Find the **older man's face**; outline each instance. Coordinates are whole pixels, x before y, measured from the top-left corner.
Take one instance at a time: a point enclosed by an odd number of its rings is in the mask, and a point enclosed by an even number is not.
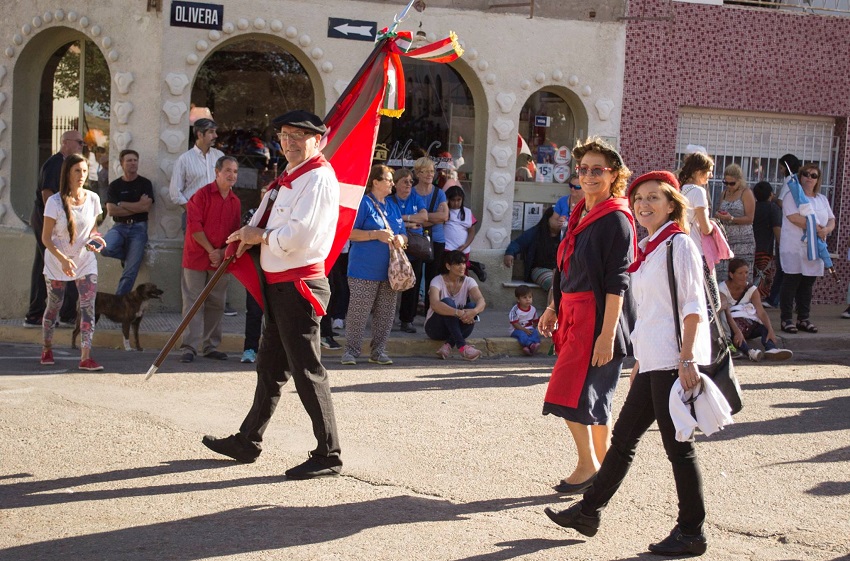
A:
[[[284,125],[281,129],[279,136],[282,150],[290,168],[296,166],[317,154],[319,150],[318,148],[321,135],[295,127]]]
[[[227,159],[222,166],[221,170],[216,170],[216,181],[219,186],[231,188],[236,184],[238,172],[238,163],[228,160]]]

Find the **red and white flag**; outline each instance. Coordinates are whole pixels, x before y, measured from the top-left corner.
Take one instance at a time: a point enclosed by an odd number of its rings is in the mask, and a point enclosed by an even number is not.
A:
[[[341,188],[339,215],[334,241],[325,263],[326,274],[330,271],[350,235],[372,164],[374,150],[381,116],[399,117],[403,113],[405,96],[403,70],[400,57],[405,56],[438,63],[452,62],[461,56],[463,52],[454,33],[442,40],[411,50],[412,38],[410,32],[392,33],[385,29],[379,33],[376,47],[324,120],[328,130],[320,143],[321,151],[334,169]],[[235,261],[228,270],[243,284],[261,305],[263,300],[257,273],[250,258],[244,256]],[[235,250],[235,246],[228,249],[228,255]]]

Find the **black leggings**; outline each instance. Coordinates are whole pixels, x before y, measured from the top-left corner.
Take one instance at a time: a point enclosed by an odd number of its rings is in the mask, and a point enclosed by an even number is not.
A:
[[[611,447],[607,453],[593,485],[585,494],[581,502],[583,512],[588,515],[599,515],[619,488],[623,481],[632,463],[638,443],[653,422],[657,422],[667,456],[672,465],[678,500],[679,513],[677,521],[682,533],[690,535],[701,534],[705,516],[702,482],[693,441],[679,442],[675,437],[676,430],[669,412],[669,398],[671,389],[678,376],[676,369],[638,373],[635,377],[621,412],[614,426]]]
[[[786,272],[783,277],[780,295],[780,315],[782,322],[791,321],[795,304],[798,321],[809,319],[810,314],[813,286],[817,277],[800,274],[792,274]]]

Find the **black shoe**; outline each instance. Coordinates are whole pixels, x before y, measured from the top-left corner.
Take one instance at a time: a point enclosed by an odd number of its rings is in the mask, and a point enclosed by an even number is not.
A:
[[[485,282],[487,278],[487,274],[485,271],[486,267],[484,264],[474,261],[470,261],[470,265],[469,269],[478,277],[481,282]]]
[[[190,351],[187,351],[182,354],[180,358],[180,362],[183,363],[190,363],[194,361],[194,357],[195,357],[194,353]]]
[[[226,360],[228,357],[226,353],[219,351],[211,351],[203,355],[206,358],[217,360]]]
[[[341,466],[336,466],[330,467],[323,464],[314,457],[310,457],[308,460],[301,464],[285,471],[286,478],[294,480],[303,480],[321,477],[325,477],[338,476],[340,472]]]
[[[658,543],[649,545],[648,550],[655,554],[667,556],[674,556],[693,555],[698,556],[704,554],[707,549],[707,542],[703,534],[693,535],[686,535],[682,533],[677,524],[668,537]]]
[[[333,349],[340,349],[341,345],[331,336],[321,338],[320,344],[322,348]]]
[[[210,435],[205,435],[202,439],[202,443],[211,450],[217,453],[231,458],[241,463],[254,463],[261,452],[256,447],[248,446],[238,434],[236,434],[230,436],[222,438],[218,438]]]
[[[559,512],[549,507],[544,510],[545,514],[554,522],[560,526],[573,529],[585,536],[590,537],[594,536],[598,531],[601,519],[599,516],[587,516],[581,512],[581,502],[576,502],[568,508]]]
[[[223,314],[223,315],[231,317],[237,315],[237,311],[231,307],[227,302],[224,309]]]
[[[595,474],[582,483],[574,484],[567,483],[566,481],[562,481],[557,485],[552,488],[558,492],[564,494],[578,494],[582,493],[591,487],[595,479],[597,474]]]
[[[411,324],[413,323],[408,323],[402,322],[400,326],[400,331],[408,333],[416,333],[417,329]]]

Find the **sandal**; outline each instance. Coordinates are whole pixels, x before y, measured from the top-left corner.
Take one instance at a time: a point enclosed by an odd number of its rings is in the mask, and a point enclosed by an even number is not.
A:
[[[798,333],[798,329],[791,320],[782,321],[781,326],[782,331],[793,334]]]
[[[819,328],[812,323],[807,319],[797,321],[797,329],[807,332],[812,333],[817,333]]]

